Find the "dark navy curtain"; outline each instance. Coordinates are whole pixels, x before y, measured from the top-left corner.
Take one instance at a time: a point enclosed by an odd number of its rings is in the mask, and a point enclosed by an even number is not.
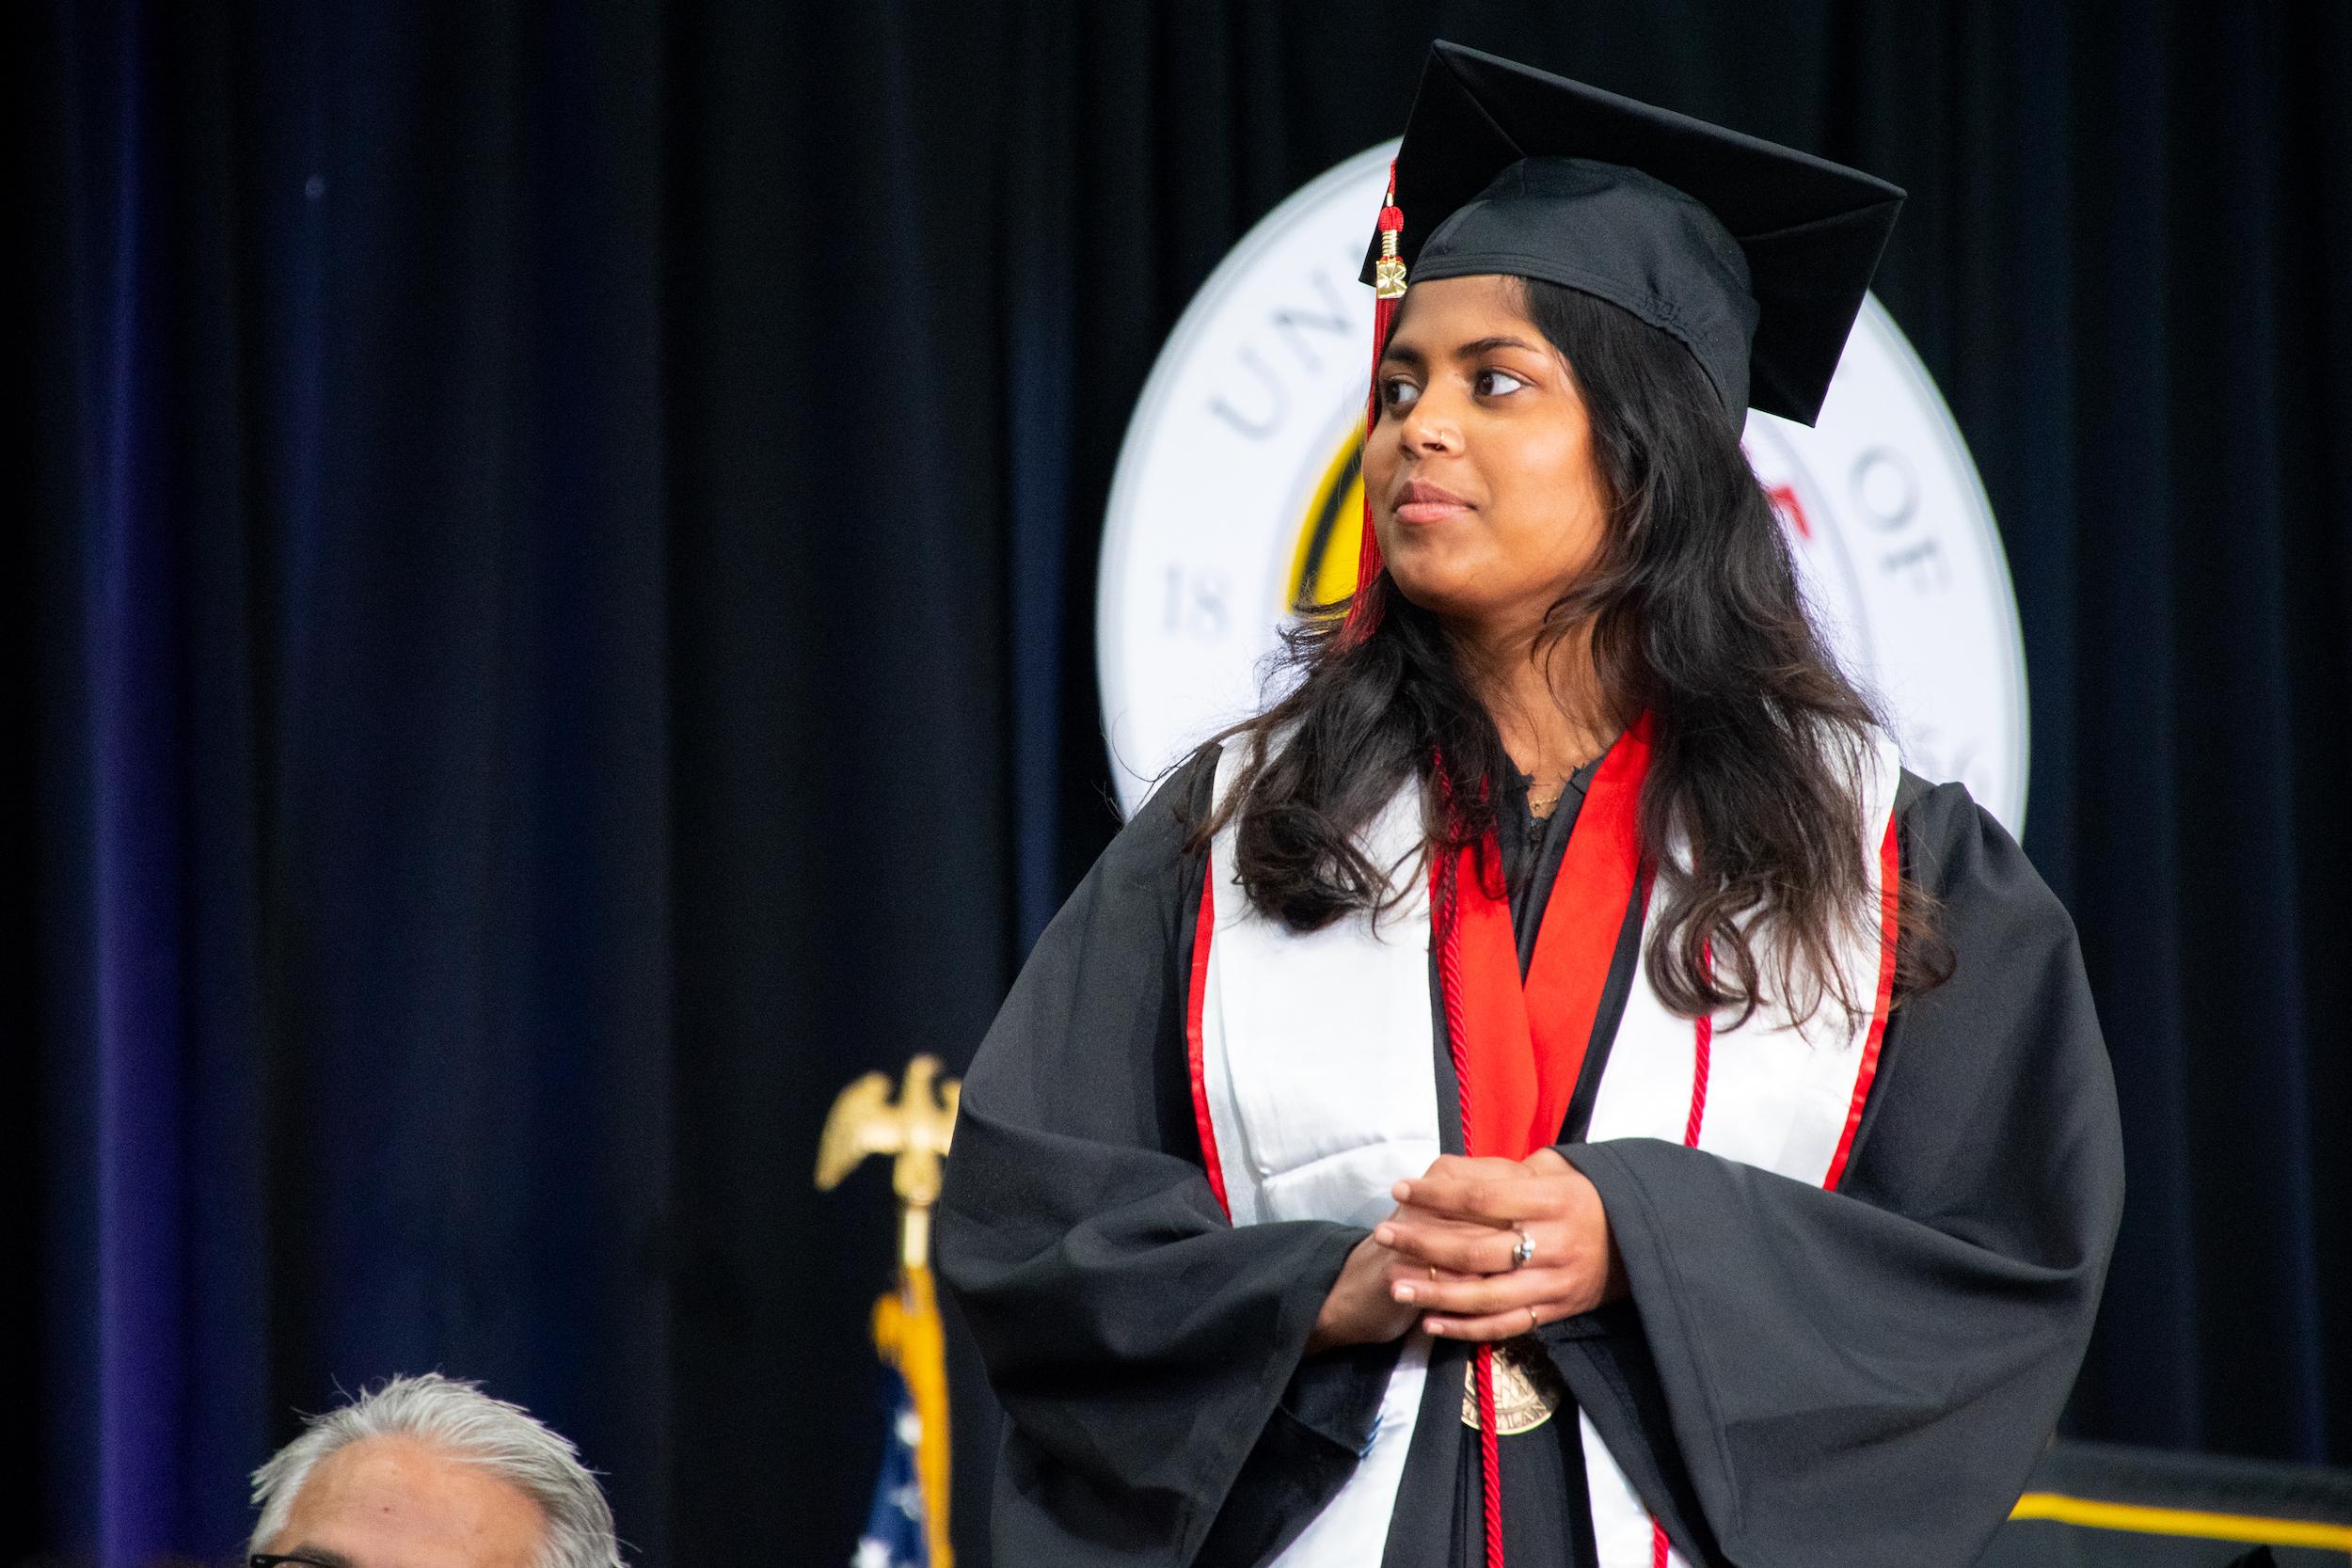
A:
[[[967,1058],[1027,942],[1113,829],[1092,684],[1094,541],[1118,439],[1159,341],[1224,249],[1290,189],[1398,128],[1427,38],[1441,33],[1874,168],[1914,193],[1879,288],[1953,403],[2000,516],[2026,626],[2034,732],[2028,847],[2081,924],[2123,1094],[2133,1191],[2106,1313],[2069,1421],[2086,1436],[2352,1463],[2352,1161],[2343,971],[2352,802],[2332,757],[2352,691],[2352,10],[2334,5],[1789,4],[876,6],[37,2],[11,16],[20,217],[14,403],[31,437],[4,550],[0,986],[14,1048],[0,1158],[22,1320],[0,1348],[0,1417],[34,1463],[0,1474],[0,1556],[219,1557],[248,1527],[243,1477],[310,1411],[373,1377],[438,1366],[527,1402],[582,1443],[644,1561],[838,1562],[881,1462],[863,1318],[892,1252],[881,1171],[820,1200],[808,1186],[818,1127],[841,1084],[921,1050]],[[977,1564],[991,1414],[961,1366],[958,1533]]]

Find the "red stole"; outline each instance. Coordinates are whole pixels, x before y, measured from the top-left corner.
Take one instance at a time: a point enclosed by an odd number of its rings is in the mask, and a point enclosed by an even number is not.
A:
[[[1621,929],[1641,866],[1637,828],[1640,795],[1649,764],[1651,727],[1646,713],[1617,739],[1589,782],[1523,980],[1506,891],[1501,886],[1499,847],[1491,832],[1483,847],[1463,847],[1447,879],[1443,863],[1433,866],[1432,908],[1443,963],[1458,963],[1458,984],[1448,978],[1459,1014],[1459,1038],[1454,1041],[1467,1154],[1518,1159],[1555,1142],[1577,1085]],[[1448,879],[1453,884],[1454,933],[1443,929]]]

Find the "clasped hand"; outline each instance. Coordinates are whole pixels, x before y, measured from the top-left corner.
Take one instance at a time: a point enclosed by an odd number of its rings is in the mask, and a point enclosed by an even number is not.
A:
[[[1396,1209],[1353,1249],[1319,1314],[1309,1351],[1396,1338],[1417,1324],[1435,1336],[1470,1341],[1499,1341],[1626,1294],[1622,1267],[1600,1199],[1591,1181],[1553,1149],[1545,1147],[1522,1162],[1442,1155],[1422,1177],[1395,1183]],[[1523,1267],[1513,1264],[1523,1233],[1533,1246]]]

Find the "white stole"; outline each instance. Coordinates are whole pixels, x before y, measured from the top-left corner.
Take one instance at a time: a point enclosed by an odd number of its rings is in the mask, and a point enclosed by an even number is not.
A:
[[[1370,1227],[1390,1213],[1394,1181],[1422,1175],[1440,1151],[1430,964],[1430,916],[1419,794],[1408,784],[1364,835],[1373,863],[1394,868],[1396,906],[1299,935],[1252,907],[1234,879],[1232,825],[1211,843],[1207,895],[1215,916],[1197,1022],[1196,1102],[1233,1225],[1308,1218]],[[1740,1030],[1712,1035],[1696,1148],[1816,1184],[1834,1182],[1868,1089],[1883,1013],[1847,1019],[1828,1006],[1800,1033],[1770,1005]],[[1691,1125],[1698,1062],[1694,1026],[1658,1000],[1645,954],[1597,1087],[1588,1141],[1646,1136],[1682,1142]],[[1364,1568],[1380,1560],[1422,1400],[1430,1341],[1409,1335],[1385,1393],[1374,1436],[1347,1482],[1277,1560],[1280,1568]],[[1581,1421],[1586,1472],[1602,1568],[1653,1568],[1651,1515],[1589,1421]],[[1900,768],[1893,744],[1882,740],[1868,754],[1862,817],[1873,910],[1884,909],[1880,878],[1892,854],[1892,808]],[[1850,937],[1840,956],[1853,996],[1876,997],[1890,933],[1874,927]],[[1239,768],[1238,746],[1229,746],[1216,767],[1216,798],[1222,802]]]

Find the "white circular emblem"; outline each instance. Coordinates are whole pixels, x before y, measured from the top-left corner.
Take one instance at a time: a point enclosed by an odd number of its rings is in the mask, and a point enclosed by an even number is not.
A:
[[[1362,499],[1357,467],[1369,380],[1372,297],[1356,280],[1394,143],[1362,152],[1304,186],[1251,230],[1200,290],[1157,359],[1124,440],[1110,493],[1098,586],[1098,662],[1113,774],[1122,809],[1133,812],[1159,775],[1203,737],[1257,709],[1279,630],[1299,603],[1338,598],[1352,588]],[[1960,781],[2014,832],[2023,828],[2027,749],[2024,658],[2013,594],[1989,505],[1956,425],[1920,362],[1876,298],[1867,300],[1815,428],[1750,412],[1744,443],[1753,467],[1781,510],[1814,613],[1851,673],[1885,705],[1910,767],[1930,779]]]

